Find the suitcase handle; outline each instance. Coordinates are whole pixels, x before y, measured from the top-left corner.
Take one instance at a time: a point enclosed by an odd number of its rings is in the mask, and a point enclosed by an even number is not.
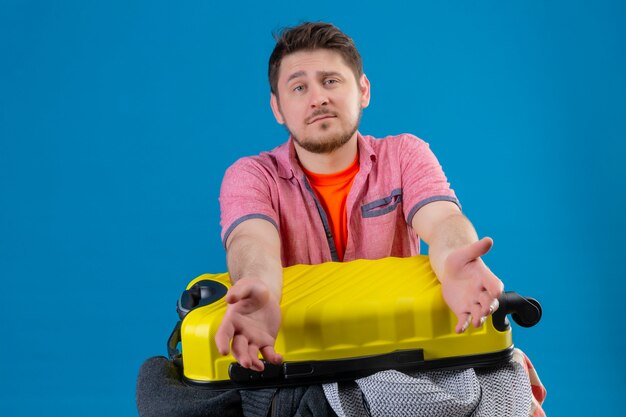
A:
[[[493,314],[493,324],[496,329],[500,331],[505,331],[511,326],[507,318],[507,314],[511,314],[514,321],[519,325],[523,327],[532,327],[540,321],[542,314],[542,309],[540,304],[536,299],[524,297],[514,292],[505,292],[499,298],[499,308]]]
[[[178,345],[181,341],[181,327],[182,321],[179,320],[176,324],[171,334],[168,339],[167,344],[168,355],[171,361],[178,365],[182,365],[182,355],[177,348]]]

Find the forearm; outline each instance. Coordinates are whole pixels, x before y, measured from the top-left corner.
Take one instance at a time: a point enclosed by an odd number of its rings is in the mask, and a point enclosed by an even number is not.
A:
[[[250,219],[238,225],[228,238],[226,244],[228,268],[233,285],[226,295],[227,309],[215,337],[216,346],[222,355],[232,352],[233,356],[243,367],[261,371],[265,368],[258,357],[260,352],[265,359],[274,364],[279,364],[283,358],[275,352],[274,345],[281,321],[280,301],[282,290],[282,268],[280,254],[280,238],[274,225],[266,220]]]
[[[268,239],[261,239],[256,235],[245,233],[239,233],[229,242],[227,250],[227,263],[230,276],[233,284],[242,278],[254,278],[262,280],[273,295],[280,301],[282,291],[282,266],[280,254],[280,243],[277,237]]]
[[[472,224],[461,212],[456,213],[452,213],[442,219],[434,226],[427,242],[429,246],[429,254],[431,266],[440,280],[445,279],[446,275],[444,269],[445,260],[455,249],[463,247],[475,242],[479,239]]]
[[[481,259],[491,248],[493,244],[492,239],[487,237],[479,240],[476,232],[470,221],[464,216],[456,206],[448,202],[433,202],[425,206],[416,213],[412,223],[414,230],[429,246],[429,255],[431,265],[441,283],[442,294],[447,304],[459,319],[455,330],[462,333],[471,321],[476,328],[483,324],[485,317],[497,309],[497,299],[503,291],[503,284],[489,269]]]

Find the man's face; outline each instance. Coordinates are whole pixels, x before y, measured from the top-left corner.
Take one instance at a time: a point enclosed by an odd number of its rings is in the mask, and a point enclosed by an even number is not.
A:
[[[271,95],[271,107],[278,123],[284,124],[296,143],[309,152],[318,153],[330,153],[345,144],[356,134],[362,109],[368,106],[370,97],[369,81],[364,75],[357,81],[353,72],[346,64],[339,53],[325,48],[311,51],[299,51],[284,57],[280,66],[277,88],[278,96]]]

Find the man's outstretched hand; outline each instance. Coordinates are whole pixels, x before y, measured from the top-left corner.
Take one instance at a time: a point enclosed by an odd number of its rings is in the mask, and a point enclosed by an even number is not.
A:
[[[264,365],[258,357],[260,351],[265,360],[274,364],[280,364],[283,358],[274,351],[274,343],[280,326],[281,316],[279,301],[261,280],[249,278],[242,278],[231,287],[226,296],[227,308],[226,312],[215,337],[215,341],[219,352],[223,355],[227,355],[231,350],[231,339],[232,341],[232,353],[235,359],[244,367],[259,371],[263,371]]]
[[[476,327],[480,327],[486,317],[498,308],[497,298],[503,293],[503,283],[491,271],[480,258],[490,250],[494,241],[490,238],[484,238],[469,245],[455,249],[445,259],[443,273],[441,279],[443,297],[448,305],[459,319],[455,331],[461,333],[466,330],[470,322]]]

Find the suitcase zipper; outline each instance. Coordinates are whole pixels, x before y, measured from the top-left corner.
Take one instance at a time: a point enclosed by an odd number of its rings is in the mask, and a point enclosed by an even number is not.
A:
[[[272,398],[272,400],[270,406],[270,411],[269,416],[272,417],[277,417],[277,409],[276,405],[277,397],[279,392],[278,389]]]

